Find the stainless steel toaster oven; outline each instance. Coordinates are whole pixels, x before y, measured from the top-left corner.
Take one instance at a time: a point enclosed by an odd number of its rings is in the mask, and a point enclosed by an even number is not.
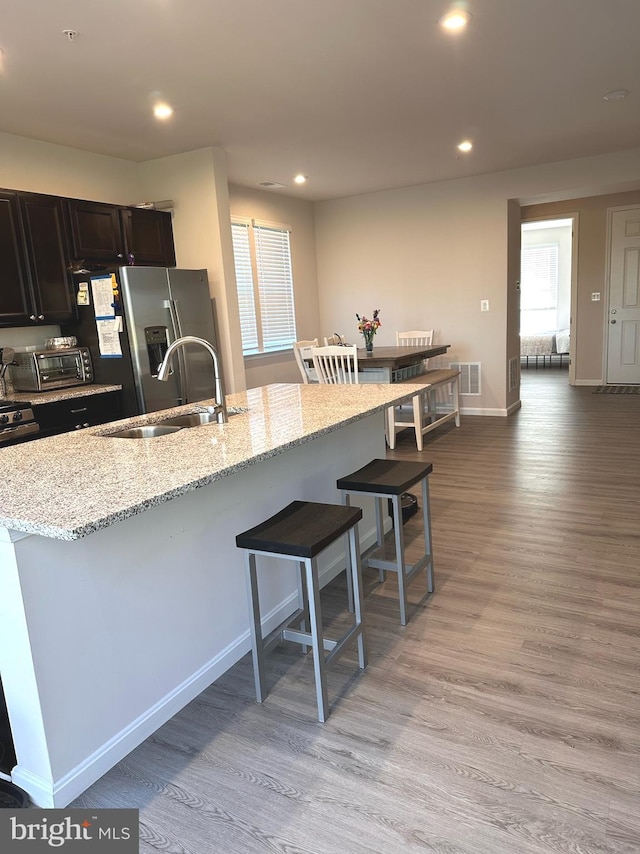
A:
[[[15,352],[11,373],[13,386],[16,391],[43,391],[93,383],[93,370],[89,349],[84,347],[72,347],[47,350],[37,350],[25,352]]]

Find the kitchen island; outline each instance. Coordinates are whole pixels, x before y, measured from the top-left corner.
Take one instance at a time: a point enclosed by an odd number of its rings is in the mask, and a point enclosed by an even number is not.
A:
[[[120,439],[109,436],[116,428],[151,423],[195,409],[191,405],[0,450],[3,476],[0,485],[0,669],[18,758],[11,777],[42,807],[64,807],[249,651],[247,600],[243,567],[234,536],[295,499],[337,502],[336,478],[385,453],[384,412],[388,406],[409,399],[421,385],[313,386],[282,383],[227,397],[231,414],[228,425],[208,424],[149,439]],[[261,594],[267,632],[295,610],[296,585],[291,563],[273,561]],[[320,568],[324,584],[344,568],[341,550],[335,543]],[[373,513],[367,507],[359,535],[364,547],[374,539]]]

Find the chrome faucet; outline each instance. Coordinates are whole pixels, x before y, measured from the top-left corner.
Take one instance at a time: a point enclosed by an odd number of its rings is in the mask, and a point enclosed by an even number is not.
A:
[[[220,367],[220,359],[218,353],[212,344],[206,340],[195,336],[184,336],[175,340],[170,344],[158,369],[157,379],[166,382],[169,376],[171,359],[176,350],[190,344],[200,345],[207,350],[212,357],[215,381],[215,397],[216,405],[215,410],[218,423],[228,423],[228,418],[223,383],[222,373]]]

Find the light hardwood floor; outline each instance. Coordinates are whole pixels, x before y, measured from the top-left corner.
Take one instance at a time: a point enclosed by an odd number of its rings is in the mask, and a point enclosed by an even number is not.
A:
[[[399,625],[394,577],[380,587],[371,571],[366,581],[370,655],[367,671],[358,675],[353,654],[330,671],[331,716],[325,725],[316,722],[312,661],[286,645],[269,658],[271,692],[263,707],[254,703],[250,659],[246,657],[84,794],[73,806],[140,808],[142,852],[329,854],[440,852],[444,854],[637,854],[640,850],[640,511],[640,396],[594,395],[591,388],[569,388],[565,369],[523,370],[523,409],[509,418],[463,417],[461,429],[448,424],[428,435],[421,455],[407,432],[389,457],[432,460],[431,490],[437,592],[421,602],[422,579],[410,587],[411,619],[405,629]],[[336,621],[343,620],[341,581],[323,593],[324,606]],[[409,534],[418,527],[415,517],[405,526]]]

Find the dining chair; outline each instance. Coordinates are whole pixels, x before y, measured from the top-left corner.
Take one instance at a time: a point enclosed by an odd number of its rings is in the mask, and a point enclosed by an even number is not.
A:
[[[315,368],[311,366],[312,360],[312,348],[318,346],[318,338],[307,340],[294,341],[293,348],[294,355],[304,384],[315,383],[319,381]]]
[[[324,336],[324,345],[327,346],[338,346],[336,345],[344,346],[346,345],[346,341],[344,336],[338,333],[333,333],[330,337]]]
[[[434,329],[428,330],[415,330],[403,332],[396,331],[396,342],[397,346],[429,346],[433,344]]]
[[[388,408],[386,434],[390,449],[394,449],[397,429],[414,427],[417,449],[423,451],[423,434],[454,418],[456,426],[460,427],[459,393],[460,371],[456,369],[443,369],[427,370],[428,358],[422,361],[423,373],[415,377],[415,381],[430,382],[419,394],[413,396],[411,403]],[[398,346],[430,346],[433,342],[433,330],[414,330],[406,332],[396,332],[396,339]],[[443,415],[438,406],[438,395],[447,393],[447,389],[453,401],[453,407],[448,403],[448,399],[441,401],[446,410]],[[404,381],[412,382],[413,378],[409,377]]]
[[[414,396],[411,402],[388,408],[387,423],[387,438],[390,448],[395,448],[395,440],[396,428],[404,429],[408,427],[413,427],[416,435],[416,441],[419,451],[422,447],[422,429],[426,420],[431,423],[435,416],[435,400],[429,389],[419,395]],[[424,330],[396,331],[396,345],[402,347],[432,346],[433,341],[434,329]],[[423,359],[422,364],[422,370],[425,370],[428,364],[428,359]]]
[[[321,347],[312,347],[312,354],[313,362],[320,384],[359,384],[357,347],[353,345],[340,346],[336,345]]]

